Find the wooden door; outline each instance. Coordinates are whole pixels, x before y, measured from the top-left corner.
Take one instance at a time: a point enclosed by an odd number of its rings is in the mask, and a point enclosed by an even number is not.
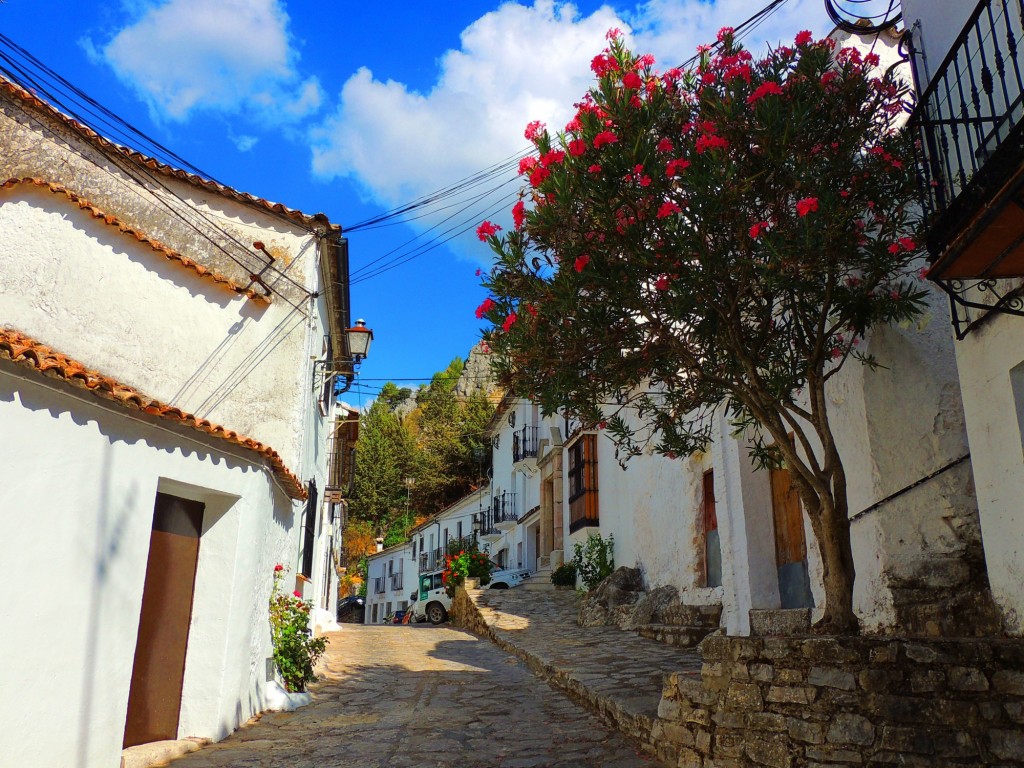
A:
[[[789,469],[772,469],[770,475],[771,483],[776,559],[782,608],[796,608],[813,607],[807,567],[807,553],[802,511],[798,494],[793,485]]]
[[[177,739],[184,670],[204,509],[204,504],[157,492],[131,684],[123,746],[127,747],[159,740]]]

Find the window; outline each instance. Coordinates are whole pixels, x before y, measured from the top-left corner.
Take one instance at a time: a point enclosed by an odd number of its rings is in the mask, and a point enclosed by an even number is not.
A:
[[[460,520],[457,524],[457,538],[461,540],[463,537],[463,524]]]
[[[569,485],[570,533],[585,527],[599,525],[596,441],[596,434],[584,434],[569,449],[569,466],[568,473]]]
[[[416,539],[412,539],[412,556],[414,560],[416,557],[417,547],[417,543]]]
[[[718,528],[714,490],[714,470],[707,470],[703,475],[702,523],[704,544],[704,582],[706,587],[716,587],[722,585],[722,570],[720,540]]]
[[[301,574],[307,578],[312,578],[313,555],[315,540],[318,503],[318,490],[314,480],[309,480],[308,485],[308,497],[304,517],[304,531],[302,551],[302,563]]]
[[[378,623],[378,613],[379,605],[375,603],[372,607],[371,623]]]
[[[333,369],[333,352],[331,338],[325,336],[324,351],[325,362],[323,372],[322,387],[320,401],[321,413],[325,416],[329,415],[334,396],[335,382],[335,373]]]

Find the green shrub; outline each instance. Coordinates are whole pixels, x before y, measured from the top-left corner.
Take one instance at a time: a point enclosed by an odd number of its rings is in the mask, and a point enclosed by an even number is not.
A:
[[[277,565],[274,572],[274,588],[270,603],[270,618],[274,661],[287,690],[291,692],[303,692],[307,683],[316,680],[313,668],[326,649],[327,641],[325,637],[313,637],[309,624],[311,604],[303,600],[297,591],[288,596],[278,591],[285,567]]]
[[[577,571],[572,561],[559,566],[551,572],[550,581],[556,586],[571,587],[575,587],[577,576]]]
[[[587,592],[593,589],[613,572],[615,567],[613,553],[614,543],[611,534],[605,542],[599,534],[587,536],[585,543],[576,542],[574,546],[574,555],[571,562],[575,570],[582,580]]]

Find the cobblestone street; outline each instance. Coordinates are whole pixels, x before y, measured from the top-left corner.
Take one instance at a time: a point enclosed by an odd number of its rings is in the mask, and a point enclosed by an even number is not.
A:
[[[174,768],[314,768],[393,766],[452,768],[543,768],[547,766],[603,766],[627,768],[658,765],[650,758],[639,756],[633,745],[557,691],[532,675],[523,662],[474,635],[444,626],[347,626],[330,636],[330,647],[312,705],[292,713],[268,713],[257,723],[173,763]]]

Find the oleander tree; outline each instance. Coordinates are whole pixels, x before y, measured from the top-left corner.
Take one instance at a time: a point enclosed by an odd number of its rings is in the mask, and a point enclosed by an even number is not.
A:
[[[826,602],[818,631],[856,632],[846,473],[830,423],[826,387],[851,359],[877,366],[859,347],[870,327],[910,320],[923,309],[924,292],[915,274],[920,226],[907,136],[898,129],[905,87],[874,56],[812,38],[808,31],[757,60],[723,28],[716,46],[703,47],[693,70],[655,71],[653,57],[633,54],[617,29],[608,33],[609,46],[592,61],[595,83],[564,130],[553,133],[537,122],[525,130],[537,151],[522,161],[519,172],[529,180],[512,211],[514,228],[507,232],[487,221],[477,231],[497,256],[483,283],[491,295],[477,308],[500,382],[519,396],[532,398],[547,414],[561,408],[613,437],[623,461],[649,447],[672,458],[708,448],[713,414],[723,411],[748,438],[756,465],[788,467],[821,551]]]

